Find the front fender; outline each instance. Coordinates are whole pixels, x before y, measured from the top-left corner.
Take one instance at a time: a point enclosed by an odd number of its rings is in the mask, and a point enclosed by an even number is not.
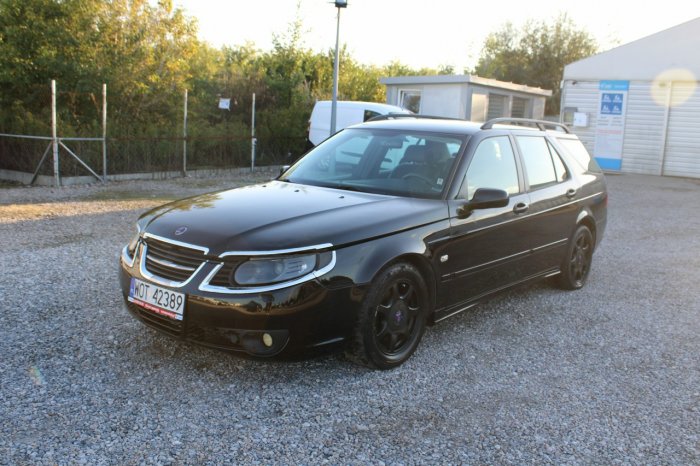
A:
[[[437,286],[436,277],[441,276],[436,269],[436,263],[433,259],[438,251],[430,244],[437,244],[436,238],[449,233],[449,221],[445,220],[437,223],[413,229],[341,248],[337,250],[336,267],[320,279],[323,284],[330,287],[355,285],[358,292],[357,298],[361,299],[368,286],[377,274],[389,264],[401,260],[409,260],[417,264],[424,274],[429,275],[425,277],[433,296]]]

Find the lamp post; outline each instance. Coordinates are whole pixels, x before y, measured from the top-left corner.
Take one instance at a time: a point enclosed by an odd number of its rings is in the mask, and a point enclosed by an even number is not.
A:
[[[337,22],[336,39],[334,65],[333,82],[330,129],[330,135],[335,134],[336,130],[337,104],[338,80],[339,68],[339,39],[340,17],[341,8],[347,8],[347,0],[335,0],[335,5],[338,11],[337,14]]]

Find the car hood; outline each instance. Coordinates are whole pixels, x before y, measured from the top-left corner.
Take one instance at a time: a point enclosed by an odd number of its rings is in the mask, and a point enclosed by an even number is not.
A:
[[[170,203],[147,212],[142,218],[147,233],[208,248],[211,255],[217,255],[230,251],[266,251],[299,248],[330,243],[336,247],[394,233],[442,220],[448,217],[446,201],[408,198],[356,192],[276,181],[202,195]]]

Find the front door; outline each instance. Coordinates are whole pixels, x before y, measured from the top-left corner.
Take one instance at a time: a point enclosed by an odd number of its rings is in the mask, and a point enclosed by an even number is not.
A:
[[[522,231],[523,221],[529,207],[529,196],[524,190],[510,137],[504,135],[487,138],[479,143],[470,162],[457,199],[449,201],[451,234],[448,246],[440,260],[444,260],[442,277],[449,290],[450,302],[457,305],[504,287],[517,280],[521,273],[522,264],[531,249]],[[466,213],[463,209],[478,188],[492,188],[506,190],[511,197],[506,207],[476,210]]]

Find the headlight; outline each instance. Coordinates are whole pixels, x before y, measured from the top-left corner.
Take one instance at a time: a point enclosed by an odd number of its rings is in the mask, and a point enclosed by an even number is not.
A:
[[[292,256],[276,258],[257,258],[251,259],[243,263],[236,268],[232,278],[238,285],[254,285],[267,284],[288,281],[304,276],[314,271],[317,265],[317,254],[310,254],[308,255]]]

